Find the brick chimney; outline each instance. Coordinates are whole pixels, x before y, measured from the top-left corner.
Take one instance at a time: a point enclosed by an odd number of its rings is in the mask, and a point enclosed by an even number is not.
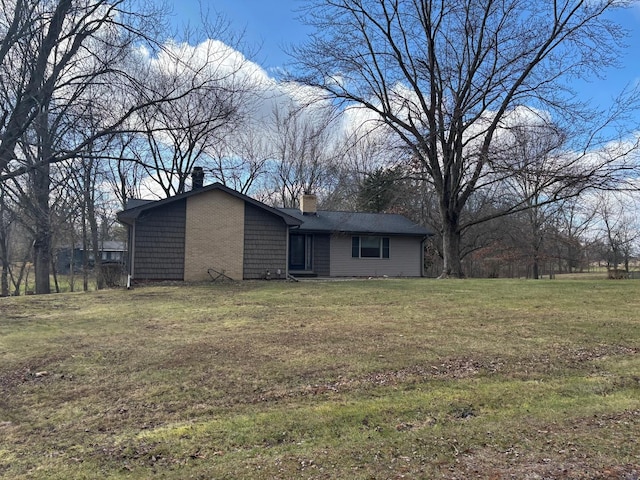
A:
[[[199,167],[195,166],[197,167],[193,167],[192,174],[191,173],[192,181],[192,190],[194,190],[199,189],[203,187],[204,178],[204,174],[203,167]]]
[[[300,209],[303,215],[315,215],[317,212],[317,198],[315,194],[303,194],[300,199]]]

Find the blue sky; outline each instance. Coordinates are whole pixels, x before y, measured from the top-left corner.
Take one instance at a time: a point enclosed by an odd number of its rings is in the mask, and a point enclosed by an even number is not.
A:
[[[621,68],[611,69],[606,72],[606,78],[599,80],[595,79],[585,82],[584,95],[597,101],[604,104],[621,90],[630,85],[640,82],[640,7],[637,3],[633,8],[628,9],[624,11],[616,12],[612,18],[630,32],[629,36],[626,40],[627,47],[621,59],[620,57]]]
[[[298,10],[302,4],[300,0],[202,0],[203,9],[209,9],[211,14],[218,12],[226,16],[231,23],[231,27],[236,31],[244,31],[244,39],[248,44],[260,49],[253,60],[266,70],[282,67],[289,59],[284,50],[287,45],[304,40],[309,30],[298,19]],[[175,0],[174,10],[177,18],[192,18],[194,22],[198,21],[200,9],[199,0]]]
[[[298,19],[300,8],[305,0],[202,0],[203,7],[210,9],[212,14],[217,11],[225,15],[231,23],[232,28],[236,31],[245,30],[245,42],[261,49],[252,59],[268,72],[285,65],[289,59],[283,50],[288,45],[304,41],[309,31]],[[637,4],[634,8],[616,14],[616,18],[631,34],[627,41],[629,47],[620,61],[624,67],[620,69],[607,70],[605,79],[592,79],[579,86],[583,98],[592,100],[604,108],[626,86],[640,81],[640,8]],[[174,0],[175,4],[174,8],[177,19],[192,19],[196,24],[199,18],[200,5],[198,0]]]

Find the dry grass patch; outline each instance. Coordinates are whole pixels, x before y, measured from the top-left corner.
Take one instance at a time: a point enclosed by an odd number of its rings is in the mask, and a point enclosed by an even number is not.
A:
[[[387,280],[320,283],[249,282],[240,284],[164,285],[90,293],[0,299],[0,475],[9,478],[303,478],[594,478],[637,478],[640,471],[640,321],[638,314],[640,283],[578,280],[544,281],[471,280],[467,281]]]

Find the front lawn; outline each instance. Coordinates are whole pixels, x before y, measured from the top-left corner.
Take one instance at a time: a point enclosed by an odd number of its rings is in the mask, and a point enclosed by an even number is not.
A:
[[[137,478],[269,479],[512,478],[622,479],[640,477],[640,282],[596,280],[480,280],[444,281],[424,280],[360,280],[337,282],[256,282],[183,286],[162,285],[120,290],[0,299],[0,477],[16,479]]]

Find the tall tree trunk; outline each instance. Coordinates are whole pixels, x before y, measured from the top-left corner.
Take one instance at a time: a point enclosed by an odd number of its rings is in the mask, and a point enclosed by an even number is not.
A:
[[[0,290],[0,296],[4,297],[9,296],[9,273],[10,269],[8,247],[8,238],[9,234],[7,225],[3,223],[2,227],[2,231],[0,231],[0,259],[2,263],[2,268],[0,282],[1,285]],[[1,216],[4,212],[0,212]]]
[[[56,260],[54,256],[52,256],[51,272],[54,280],[54,284],[55,290],[56,293],[60,293],[60,288],[59,284],[58,279],[56,264]]]
[[[35,223],[34,228],[33,258],[35,274],[35,294],[51,294],[50,275],[52,238],[49,200],[51,185],[51,170],[50,163],[52,156],[51,136],[49,130],[49,117],[47,108],[43,106],[34,125],[38,140],[38,154],[34,160],[37,166],[31,172],[31,182],[33,198],[33,206]]]
[[[73,292],[75,291],[75,253],[76,249],[75,232],[72,237],[71,250],[69,266],[69,283],[70,291]]]
[[[2,263],[2,267],[0,283],[1,283],[0,292],[0,296],[5,297],[9,296],[9,268],[8,251],[7,251],[5,239],[4,238],[0,240],[0,247],[1,251],[0,254]]]
[[[33,249],[34,253],[35,288],[35,294],[46,294],[51,293],[50,288],[50,236],[45,226],[38,225]]]
[[[105,288],[104,276],[102,270],[102,252],[101,252],[98,226],[93,201],[88,204],[88,215],[91,239],[91,246],[94,257],[94,272],[96,279],[97,289],[100,290]]]
[[[47,163],[33,170],[32,179],[32,183],[34,196],[35,210],[34,240],[33,247],[35,278],[35,294],[51,294],[50,285],[51,242],[50,207],[49,203],[50,183],[50,168],[48,163]]]
[[[89,256],[88,244],[86,222],[86,202],[85,202],[82,209],[82,251],[83,291],[88,291]]]
[[[533,236],[534,239],[532,247],[532,258],[533,264],[532,279],[540,279],[540,257],[542,249],[542,242],[543,242],[539,227],[536,225],[534,225]]]
[[[5,194],[4,189],[0,188],[0,259],[2,263],[1,279],[0,296],[4,297],[9,296],[9,274],[10,270],[9,257],[9,250],[8,246],[10,231],[10,225],[8,208],[5,202]]]
[[[86,210],[87,220],[89,224],[90,241],[94,259],[94,272],[96,279],[96,285],[98,290],[105,288],[104,276],[102,270],[102,261],[100,243],[100,232],[99,232],[95,201],[95,184],[94,180],[95,176],[95,160],[91,158],[84,159],[84,201]]]
[[[31,252],[28,249],[25,256],[20,263],[20,269],[19,267],[17,278],[14,277],[13,272],[10,271],[11,278],[14,288],[14,296],[19,296],[23,279],[25,279],[25,291],[27,288],[27,282],[25,277],[28,277],[28,258]]]
[[[461,255],[461,233],[459,229],[459,214],[451,211],[442,212],[443,224],[442,236],[443,266],[443,271],[439,278],[464,278],[465,276],[462,268]]]

